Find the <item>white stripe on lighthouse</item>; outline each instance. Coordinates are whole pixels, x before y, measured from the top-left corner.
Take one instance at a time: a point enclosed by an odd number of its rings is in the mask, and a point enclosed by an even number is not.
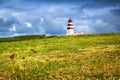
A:
[[[67,23],[70,24],[74,24],[71,22]]]

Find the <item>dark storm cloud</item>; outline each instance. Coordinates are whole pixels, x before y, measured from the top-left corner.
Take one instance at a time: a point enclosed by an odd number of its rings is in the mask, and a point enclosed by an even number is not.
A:
[[[0,19],[0,32],[9,32],[9,29],[14,25],[12,24],[17,24],[19,22],[14,18],[9,19],[1,18]]]
[[[113,3],[117,3],[120,2],[119,0],[20,0],[23,1],[28,1],[29,3],[29,1],[42,2],[58,2],[62,3],[67,2],[74,2],[72,3],[77,2],[89,2],[90,1],[103,3],[111,3],[109,2]]]
[[[21,0],[26,2],[38,2],[38,3],[45,2],[45,3],[65,3],[65,4],[67,5],[67,4],[71,4],[71,3],[74,4],[75,3],[75,4],[78,4],[81,5],[81,3],[86,3],[85,5],[87,5],[86,7],[88,6],[88,7],[95,7],[96,6],[96,7],[103,7],[103,6],[114,6],[120,4],[120,0]],[[66,3],[68,3],[66,4]],[[101,6],[102,5],[102,6]]]
[[[86,8],[93,8],[93,9],[97,8],[101,8],[115,6],[119,5],[120,7],[120,0],[14,0],[10,1],[6,0],[0,0],[1,7],[0,5],[0,7],[5,8],[7,8],[17,10],[25,10],[26,9],[27,11],[28,7],[30,8],[35,6],[38,7],[43,5],[43,3],[48,5],[52,4],[50,3],[59,4],[64,4],[64,6],[67,6],[68,4],[71,5],[77,5],[77,8],[79,8],[79,10]],[[32,5],[35,4],[34,6]],[[68,6],[71,7],[73,6]],[[49,2],[50,4],[48,4]],[[25,8],[24,6],[25,4]]]
[[[118,7],[111,10],[111,11],[114,15],[119,16],[120,16],[120,6]]]
[[[0,0],[0,4],[3,4],[3,0]]]

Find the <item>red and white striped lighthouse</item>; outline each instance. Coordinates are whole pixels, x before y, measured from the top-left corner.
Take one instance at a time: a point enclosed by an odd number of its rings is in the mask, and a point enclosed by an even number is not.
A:
[[[71,18],[68,20],[67,33],[67,35],[71,35],[75,33],[74,32],[73,22]]]

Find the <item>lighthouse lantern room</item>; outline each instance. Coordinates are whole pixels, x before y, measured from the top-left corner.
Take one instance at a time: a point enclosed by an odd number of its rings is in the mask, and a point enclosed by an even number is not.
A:
[[[74,34],[74,28],[72,19],[70,18],[68,21],[67,31],[67,35],[71,35]]]

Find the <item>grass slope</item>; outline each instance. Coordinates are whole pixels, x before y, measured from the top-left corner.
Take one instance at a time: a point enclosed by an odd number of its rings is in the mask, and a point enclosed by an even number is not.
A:
[[[48,38],[43,38],[41,39],[37,38],[31,39],[27,39],[23,40],[23,38],[16,39],[12,38],[9,41],[9,37],[6,41],[6,39],[2,39],[0,42],[0,80],[119,80],[120,78],[120,33],[116,33],[114,34],[98,34],[84,35],[68,36],[64,36]]]

